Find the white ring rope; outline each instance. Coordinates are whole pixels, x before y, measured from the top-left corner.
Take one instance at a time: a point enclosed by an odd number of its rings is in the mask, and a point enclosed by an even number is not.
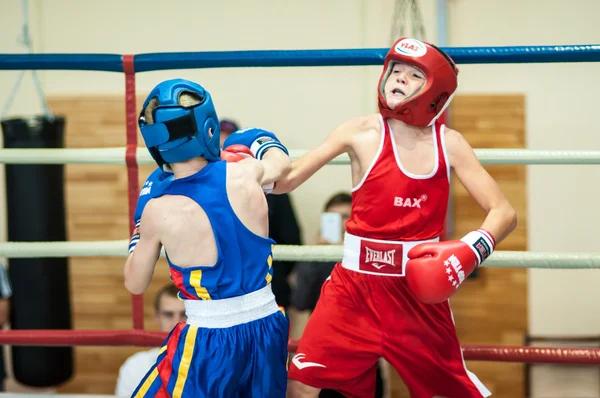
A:
[[[5,164],[102,164],[125,165],[125,147],[116,148],[100,148],[92,149],[88,148],[56,149],[49,148],[39,149],[0,149],[0,163]],[[475,152],[482,164],[584,164],[600,164],[600,151],[571,151],[547,150],[510,149],[474,149]],[[137,147],[137,160],[139,165],[148,165],[154,163],[145,147]],[[349,159],[347,155],[340,155],[329,163],[332,164],[349,164]],[[294,160],[305,154],[307,150],[290,150],[290,157]]]
[[[129,240],[119,240],[117,241],[76,241],[54,242],[0,242],[0,256],[8,258],[76,257],[127,257]],[[512,268],[584,269],[593,269],[600,268],[600,253],[562,253],[511,251],[497,251],[483,264],[487,267]],[[301,246],[285,245],[276,245],[274,251],[274,258],[278,260],[299,261],[316,261],[323,262],[340,261],[343,253],[343,245],[305,245]],[[160,255],[164,257],[164,250]]]
[[[95,257],[99,256],[124,257],[128,255],[128,240],[114,241],[20,242],[0,242],[0,256],[8,258],[79,257]],[[125,165],[125,147],[118,148],[78,149],[0,149],[0,163],[9,164],[108,164]],[[583,269],[600,268],[600,253],[541,253],[510,251],[496,251],[483,265],[487,267],[522,268]],[[559,151],[512,149],[474,149],[482,164],[600,164],[600,151]],[[340,260],[343,253],[343,246],[303,246],[277,245],[274,251],[274,256],[277,260],[300,261],[318,261],[327,262]],[[154,162],[145,147],[137,147],[138,165],[150,164]],[[333,160],[330,164],[349,164],[348,155],[342,155]],[[290,157],[295,160],[307,152],[302,150],[290,150]],[[164,251],[160,254],[164,257]]]

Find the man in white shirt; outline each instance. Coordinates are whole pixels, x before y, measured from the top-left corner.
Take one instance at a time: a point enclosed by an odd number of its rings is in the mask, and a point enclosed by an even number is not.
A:
[[[136,353],[129,357],[123,364],[120,369],[115,391],[115,395],[119,397],[130,397],[142,379],[150,368],[156,361],[160,346],[149,350]],[[180,322],[186,322],[185,307],[183,301],[179,300],[177,296],[177,288],[172,284],[168,284],[161,289],[156,295],[154,304],[155,312],[155,318],[160,327],[160,331],[169,332]]]
[[[12,295],[12,289],[7,270],[4,264],[0,264],[0,330],[10,321],[10,302]],[[5,391],[6,371],[4,356],[4,347],[0,345],[0,391]]]

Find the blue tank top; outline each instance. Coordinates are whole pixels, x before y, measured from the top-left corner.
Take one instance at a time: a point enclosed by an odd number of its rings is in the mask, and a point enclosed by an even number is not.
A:
[[[152,186],[158,187],[161,182],[165,180],[174,177],[172,173],[163,171],[161,168],[156,168],[148,177],[145,182],[140,192],[133,217],[134,224],[140,221],[143,211],[148,201],[152,199]]]
[[[153,198],[168,194],[185,196],[195,201],[206,213],[212,226],[218,252],[217,262],[211,266],[195,266],[182,268],[171,262],[167,253],[167,259],[170,269],[171,279],[179,290],[180,299],[199,300],[208,300],[223,299],[247,294],[267,286],[272,281],[272,252],[275,241],[269,238],[263,238],[252,232],[239,220],[229,202],[226,189],[226,161],[209,162],[202,170],[190,176],[180,179],[166,178],[153,186],[151,194]]]

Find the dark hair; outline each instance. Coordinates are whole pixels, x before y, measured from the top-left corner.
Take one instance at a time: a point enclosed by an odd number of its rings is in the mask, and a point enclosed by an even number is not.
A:
[[[220,130],[222,131],[224,130],[232,132],[239,130],[238,124],[232,120],[226,119],[221,119],[220,124]]]
[[[343,204],[351,204],[352,202],[352,196],[348,193],[344,192],[340,192],[332,196],[326,203],[324,207],[324,210],[326,210],[330,207],[334,205]]]
[[[429,43],[433,48],[437,50],[440,54],[444,56],[455,72],[457,75],[458,73],[458,69],[453,59],[445,52],[438,47],[430,43]]]
[[[177,298],[178,296],[178,288],[174,285],[170,283],[161,288],[157,294],[156,294],[154,302],[154,308],[157,313],[159,309],[160,301],[161,297],[166,294],[167,296]]]

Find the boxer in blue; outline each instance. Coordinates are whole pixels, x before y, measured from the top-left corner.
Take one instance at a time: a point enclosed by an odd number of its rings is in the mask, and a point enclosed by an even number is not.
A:
[[[164,247],[172,279],[185,303],[187,320],[178,324],[171,332],[162,347],[156,362],[139,384],[133,397],[284,397],[287,384],[287,350],[289,319],[277,305],[270,287],[273,241],[268,238],[268,207],[262,187],[275,182],[289,171],[291,165],[286,149],[273,133],[259,129],[246,129],[230,135],[220,151],[219,122],[209,93],[198,84],[180,79],[162,82],[154,88],[143,105],[139,123],[146,146],[159,167],[148,179],[141,191],[135,216],[139,217],[130,245],[130,253],[124,268],[125,286],[133,294],[143,293],[150,283],[160,250]]]

